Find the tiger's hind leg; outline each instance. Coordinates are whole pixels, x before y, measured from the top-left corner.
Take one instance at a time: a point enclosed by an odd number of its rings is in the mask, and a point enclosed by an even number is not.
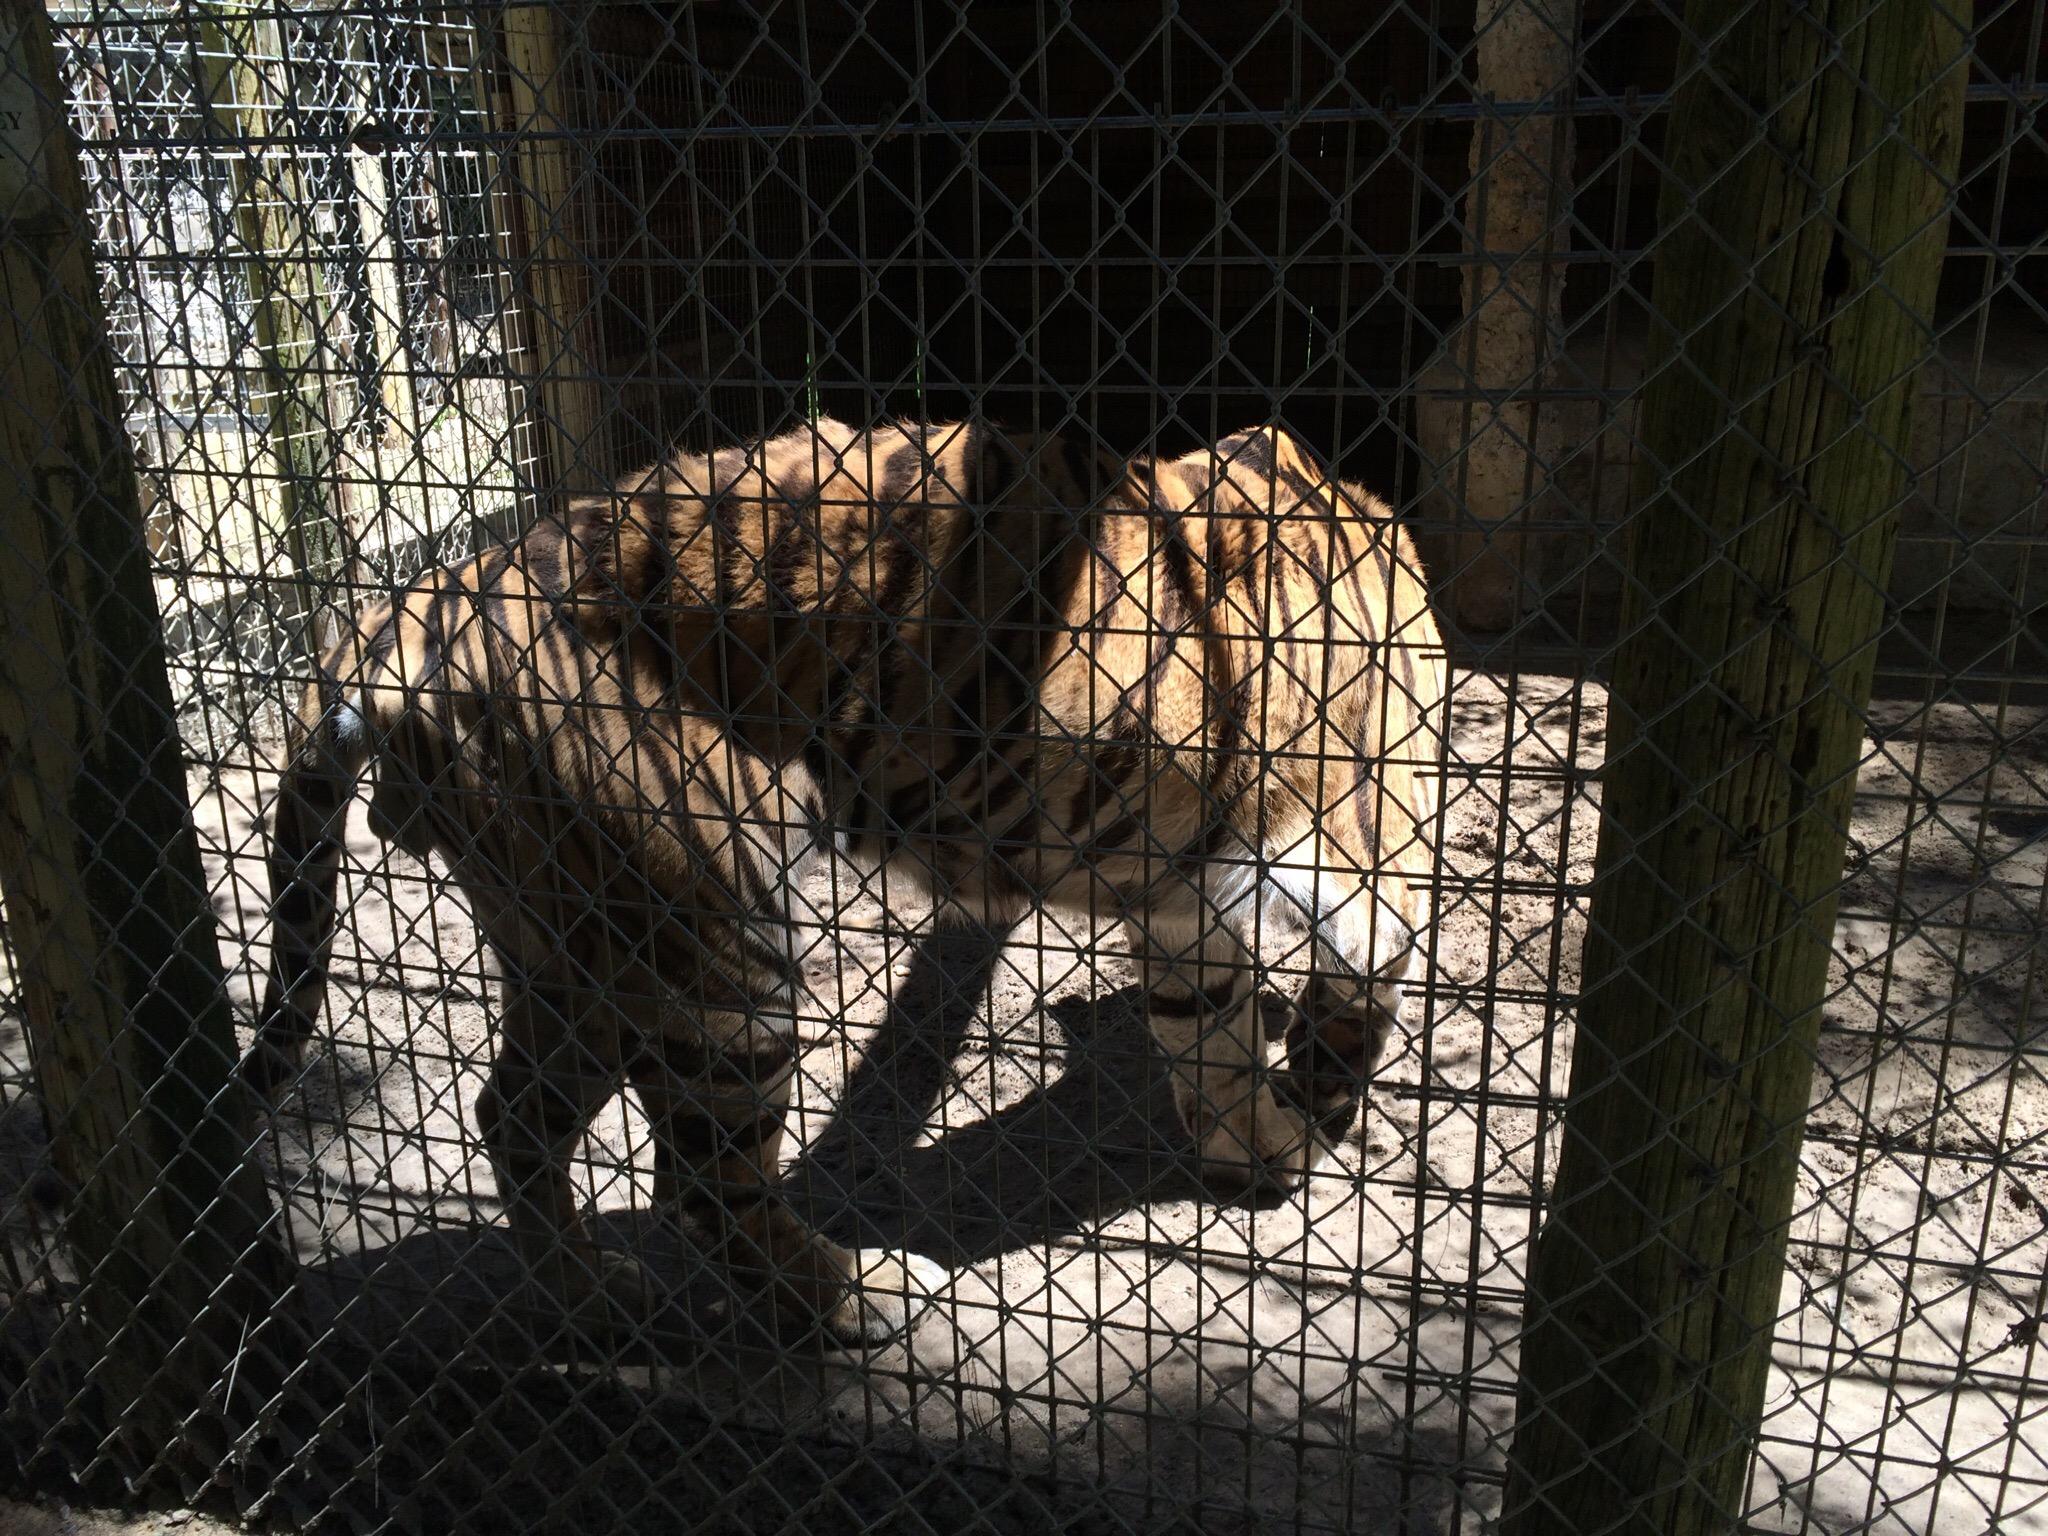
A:
[[[713,1017],[705,1037],[654,1036],[631,1063],[630,1074],[653,1130],[656,1202],[683,1210],[715,1238],[719,1252],[737,1273],[766,1285],[779,1304],[843,1344],[876,1343],[903,1332],[946,1277],[942,1269],[917,1255],[884,1249],[848,1250],[812,1230],[790,1206],[778,1184],[796,1063],[791,1040],[779,1031],[732,1016]]]
[[[1257,999],[1256,957],[1240,932],[1217,919],[1204,923],[1154,910],[1130,923],[1134,951],[1142,962],[1150,1028],[1169,1058],[1177,1108],[1193,1140],[1205,1181],[1220,1193],[1296,1190],[1329,1150],[1307,1115],[1275,1095],[1275,1072],[1267,1066],[1264,1030]]]
[[[586,1230],[571,1172],[571,1157],[596,1111],[619,1089],[621,1076],[620,1019],[592,993],[508,977],[496,1058],[476,1106],[478,1122],[516,1247],[530,1275],[558,1296],[577,1301],[600,1299],[635,1316],[644,1314],[655,1293],[643,1268],[630,1255],[598,1247]]]

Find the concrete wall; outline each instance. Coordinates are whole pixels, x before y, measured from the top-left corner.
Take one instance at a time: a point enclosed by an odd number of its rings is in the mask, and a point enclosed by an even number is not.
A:
[[[1912,486],[1891,587],[1901,606],[1923,610],[1941,605],[1968,612],[2030,611],[2048,605],[2048,330],[2026,315],[1999,315],[1987,326],[1980,366],[1976,322],[1951,325],[1939,355],[1924,364],[1912,432]],[[1523,549],[1524,591],[1553,604],[1585,595],[1604,601],[1619,592],[1617,526],[1635,503],[1635,434],[1645,337],[1638,328],[1617,334],[1610,353],[1602,327],[1585,323],[1576,330],[1559,382],[1569,390],[1604,391],[1604,397],[1549,401],[1543,409],[1557,416],[1562,453],[1547,494],[1537,497]],[[1463,373],[1444,359],[1427,371],[1417,402],[1417,437],[1427,473],[1420,515],[1432,526],[1459,523],[1458,486],[1469,411],[1457,396]]]

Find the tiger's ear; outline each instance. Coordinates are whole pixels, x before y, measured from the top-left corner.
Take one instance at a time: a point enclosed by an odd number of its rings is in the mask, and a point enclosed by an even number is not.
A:
[[[1274,473],[1284,481],[1291,479],[1318,493],[1327,494],[1334,492],[1336,483],[1330,471],[1295,437],[1284,428],[1270,428],[1269,439]]]
[[[1157,461],[1150,458],[1134,458],[1123,462],[1118,467],[1117,479],[1109,482],[1117,487],[1114,499],[1135,508],[1151,508],[1157,492]]]
[[[660,497],[611,492],[568,497],[559,516],[564,530],[564,588],[580,622],[608,620],[615,625],[624,621],[626,614],[655,596],[667,579],[665,529],[660,522]]]
[[[1360,483],[1332,478],[1331,484],[1338,497],[1340,506],[1353,515],[1370,521],[1397,524],[1396,515],[1387,501]]]
[[[1114,505],[1144,505],[1149,503],[1151,478],[1149,463],[1125,458],[1099,445],[1093,451],[1094,484],[1091,488],[1097,500]]]

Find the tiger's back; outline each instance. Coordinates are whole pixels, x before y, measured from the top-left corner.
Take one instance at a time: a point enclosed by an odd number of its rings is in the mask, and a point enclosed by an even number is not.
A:
[[[1415,867],[1415,829],[1431,821],[1433,711],[1443,695],[1443,653],[1407,536],[1381,502],[1329,480],[1285,434],[1254,432],[1136,472],[1081,453],[1059,439],[1024,439],[969,425],[853,431],[831,422],[741,451],[667,463],[627,490],[623,505],[585,504],[573,538],[591,562],[580,589],[630,622],[655,610],[682,668],[686,704],[813,789],[833,828],[871,859],[896,855],[953,901],[1001,907],[1132,893],[1142,868],[1228,857],[1251,861],[1314,827],[1356,852],[1358,868]],[[1380,835],[1388,817],[1407,821],[1401,835]]]

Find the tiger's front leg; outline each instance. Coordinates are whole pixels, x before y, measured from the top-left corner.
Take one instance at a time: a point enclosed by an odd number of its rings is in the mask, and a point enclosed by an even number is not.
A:
[[[719,1252],[736,1272],[766,1286],[779,1305],[844,1345],[879,1343],[906,1330],[947,1277],[943,1269],[918,1255],[887,1249],[849,1250],[810,1229],[786,1201],[779,1182],[796,1061],[790,1040],[778,1031],[729,1016],[714,1020],[704,1036],[659,1035],[632,1065],[631,1075],[653,1130],[655,1145],[655,1200],[686,1212],[715,1237]]]
[[[1300,1013],[1287,1035],[1287,1070],[1274,1085],[1283,1101],[1302,1110],[1324,1140],[1335,1143],[1348,1134],[1358,1118],[1368,1081],[1402,1015],[1403,995],[1400,977],[1391,982],[1319,972],[1312,976],[1300,1000]]]
[[[1258,1007],[1254,956],[1241,937],[1219,922],[1200,929],[1191,920],[1154,912],[1130,924],[1134,951],[1141,960],[1150,1028],[1169,1059],[1176,1104],[1193,1141],[1204,1179],[1221,1194],[1246,1194],[1263,1188],[1292,1193],[1329,1154],[1330,1143],[1300,1106],[1275,1095],[1276,1074],[1267,1064],[1263,1026]]]

